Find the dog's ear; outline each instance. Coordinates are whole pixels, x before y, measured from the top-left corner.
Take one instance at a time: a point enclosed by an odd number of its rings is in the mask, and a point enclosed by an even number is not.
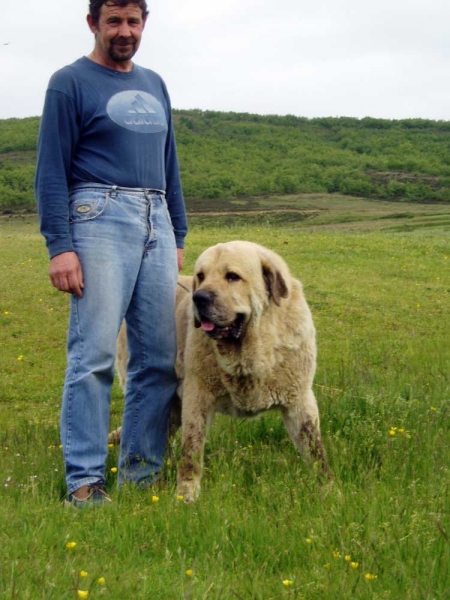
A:
[[[274,301],[277,306],[280,306],[281,302],[281,298],[286,298],[288,295],[288,289],[285,281],[283,277],[280,272],[275,270],[269,269],[263,267],[263,276],[265,281],[267,292],[268,290],[269,295]]]
[[[288,282],[289,278],[289,272],[287,267],[282,259],[273,253],[264,249],[261,255],[262,272],[266,287],[270,298],[272,298],[276,305],[280,306],[282,298],[287,298],[289,294]]]

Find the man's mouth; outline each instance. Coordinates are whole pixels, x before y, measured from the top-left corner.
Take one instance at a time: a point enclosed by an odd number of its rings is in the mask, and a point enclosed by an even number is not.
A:
[[[124,41],[120,41],[112,42],[112,44],[116,47],[121,47],[125,48],[133,45],[135,41],[131,40],[126,40]]]

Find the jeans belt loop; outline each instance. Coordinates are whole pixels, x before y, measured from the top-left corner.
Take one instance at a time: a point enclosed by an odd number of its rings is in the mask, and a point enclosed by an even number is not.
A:
[[[113,185],[111,188],[110,196],[111,198],[115,198],[117,194],[117,185]]]

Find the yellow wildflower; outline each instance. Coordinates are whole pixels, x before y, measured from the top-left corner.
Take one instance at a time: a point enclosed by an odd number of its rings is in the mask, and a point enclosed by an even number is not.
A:
[[[364,576],[367,581],[372,581],[377,579],[377,576],[370,573],[366,573]]]
[[[105,585],[106,581],[104,577],[101,577],[97,579],[97,583],[100,585]]]
[[[83,599],[87,599],[89,595],[89,591],[85,590],[86,591],[81,590],[77,590],[77,594],[78,598]]]
[[[287,580],[283,580],[283,585],[286,587],[288,587],[292,586],[294,582],[291,580],[285,579]]]
[[[23,355],[19,355],[17,358],[18,361],[23,361]]]
[[[341,557],[340,553],[336,550],[334,551],[333,552],[333,558],[337,559]]]
[[[69,549],[74,549],[76,547],[77,543],[75,542],[67,542],[66,545],[66,549],[71,550]]]
[[[392,428],[391,430],[390,428],[389,435],[391,436],[395,436],[396,434],[396,430]]]
[[[189,570],[186,570],[185,574],[187,575],[185,576],[192,577],[193,573],[192,569],[188,569]]]
[[[352,561],[351,560],[351,556],[349,555],[345,555],[344,560],[348,562]]]
[[[310,538],[306,538],[306,540],[305,540],[307,544],[311,544],[312,543],[312,539]]]
[[[152,500],[153,503],[155,503],[159,501],[159,497],[154,495],[153,495],[151,500]]]
[[[88,572],[87,572],[83,570],[81,571],[80,572],[80,577],[84,578],[88,577]]]
[[[353,569],[357,569],[359,565],[359,563],[357,562],[350,562],[350,565]]]
[[[184,496],[182,495],[177,495],[177,497],[176,497],[178,501],[182,501],[184,500]]]
[[[118,470],[117,467],[113,467],[110,469],[111,473],[115,474],[116,473],[117,473]]]
[[[110,443],[109,445],[108,443],[108,449],[113,449],[114,448],[114,444]]]

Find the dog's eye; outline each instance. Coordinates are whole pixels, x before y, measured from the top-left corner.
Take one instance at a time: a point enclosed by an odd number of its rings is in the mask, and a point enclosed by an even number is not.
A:
[[[197,278],[199,282],[199,283],[203,282],[205,278],[204,273],[200,272],[197,274]]]
[[[231,272],[227,272],[225,277],[228,282],[235,282],[241,280],[241,278],[237,273]]]

